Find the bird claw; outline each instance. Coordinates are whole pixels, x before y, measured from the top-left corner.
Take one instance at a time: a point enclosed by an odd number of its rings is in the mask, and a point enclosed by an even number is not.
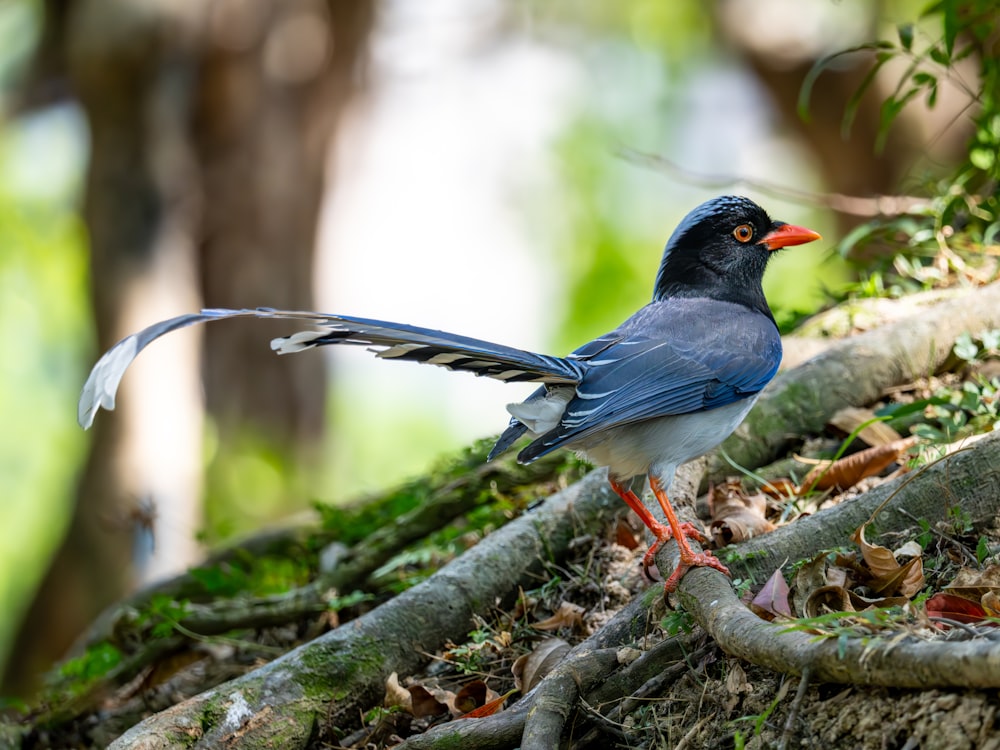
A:
[[[658,537],[645,553],[642,562],[643,571],[651,580],[655,580],[649,574],[649,569],[656,569],[655,557],[662,545],[673,538],[673,531],[670,526],[660,525],[654,531]],[[682,522],[680,526],[683,536],[704,543],[707,539],[703,532],[690,522]]]
[[[719,559],[709,552],[694,553],[686,560],[683,555],[676,569],[664,583],[664,595],[672,593],[677,589],[681,579],[691,567],[710,567],[730,577],[730,571]]]

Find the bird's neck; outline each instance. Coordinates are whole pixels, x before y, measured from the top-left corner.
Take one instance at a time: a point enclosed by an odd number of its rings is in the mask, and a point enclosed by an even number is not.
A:
[[[704,283],[689,280],[681,281],[658,280],[653,298],[654,302],[672,298],[708,298],[742,305],[763,314],[774,323],[774,318],[768,305],[760,282],[746,280],[742,283],[720,283],[716,280]]]

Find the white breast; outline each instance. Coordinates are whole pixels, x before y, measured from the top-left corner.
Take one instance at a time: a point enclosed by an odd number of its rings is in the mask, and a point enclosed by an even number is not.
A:
[[[596,464],[609,467],[609,474],[621,482],[637,475],[654,474],[668,487],[678,466],[703,455],[717,446],[736,429],[757,400],[755,396],[713,410],[660,418],[614,428],[569,446]]]

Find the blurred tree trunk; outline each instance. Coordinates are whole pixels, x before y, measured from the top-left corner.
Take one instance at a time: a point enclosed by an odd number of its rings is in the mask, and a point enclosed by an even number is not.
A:
[[[328,146],[339,116],[357,84],[374,15],[374,0],[340,3],[330,0],[89,0],[48,0],[45,39],[64,48],[39,50],[43,66],[63,60],[72,88],[89,118],[91,145],[84,213],[91,237],[93,305],[100,350],[144,325],[201,305],[312,307],[312,261]],[[203,454],[199,335],[192,333],[153,346],[124,381],[118,412],[99,418],[70,528],[23,623],[4,678],[3,694],[26,694],[37,682],[39,672],[64,653],[91,619],[134,584],[137,552],[147,580],[191,563],[197,553],[193,536],[199,525]],[[321,433],[324,413],[323,358],[277,359],[267,345],[269,331],[258,323],[249,333],[236,324],[205,330],[206,400],[227,440],[248,423],[292,454],[310,453]],[[135,539],[154,539],[153,549],[138,550]]]

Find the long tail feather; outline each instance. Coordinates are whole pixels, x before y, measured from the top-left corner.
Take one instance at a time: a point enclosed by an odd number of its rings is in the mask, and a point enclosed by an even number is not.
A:
[[[238,310],[208,309],[162,321],[124,339],[107,351],[95,365],[82,389],[78,409],[78,421],[85,429],[90,427],[99,409],[114,410],[117,389],[127,368],[143,349],[158,338],[172,331],[203,322],[239,317],[290,319],[310,322],[320,330],[303,331],[271,341],[271,347],[279,354],[293,353],[318,346],[342,344],[367,346],[380,357],[431,364],[510,382],[533,382],[557,384],[577,384],[582,376],[582,365],[571,360],[539,354],[459,335],[397,323],[304,311],[294,311],[259,308]]]

